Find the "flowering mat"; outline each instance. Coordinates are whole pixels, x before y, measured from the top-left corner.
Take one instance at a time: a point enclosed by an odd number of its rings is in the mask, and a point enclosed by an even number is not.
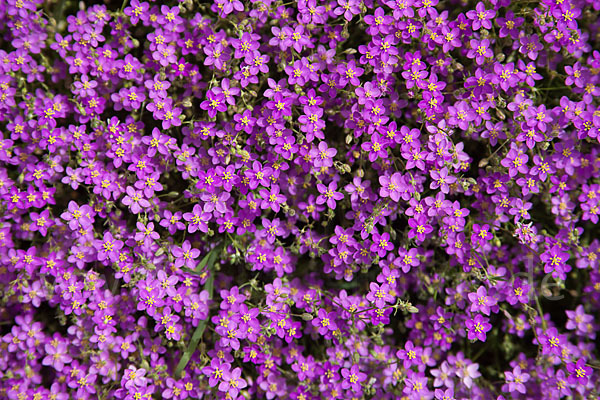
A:
[[[13,400],[160,399],[421,399],[597,399],[600,394],[600,271],[599,210],[600,188],[600,0],[291,0],[138,1],[0,0],[0,397]]]

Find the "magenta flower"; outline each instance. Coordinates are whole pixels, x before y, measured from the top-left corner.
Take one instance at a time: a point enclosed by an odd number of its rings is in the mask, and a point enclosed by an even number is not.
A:
[[[373,162],[380,158],[384,159],[388,157],[387,146],[388,148],[388,143],[386,139],[381,136],[377,133],[374,133],[371,138],[371,141],[364,142],[361,147],[364,150],[368,152],[369,161]]]
[[[339,84],[341,87],[345,87],[348,82],[354,86],[360,86],[360,82],[358,78],[364,73],[364,69],[357,67],[355,62],[356,61],[352,60],[346,64],[340,64],[337,69],[337,71],[341,76]],[[337,0],[340,1],[347,1],[345,0]],[[347,0],[350,1],[355,1],[353,0]]]
[[[354,364],[349,368],[342,368],[341,371],[342,378],[343,378],[341,386],[344,389],[352,389],[353,392],[358,393],[362,393],[362,383],[367,379],[367,374],[360,372],[358,365]]]
[[[486,224],[482,225],[477,224],[473,224],[473,232],[471,236],[471,242],[475,245],[481,246],[485,246],[493,237],[493,235],[490,231],[490,226]]]
[[[147,13],[150,5],[146,2],[141,2],[138,0],[132,0],[129,4],[129,6],[124,9],[124,14],[129,16],[132,24],[135,25],[141,20],[147,20]]]
[[[211,218],[211,214],[202,210],[202,205],[196,204],[191,212],[185,213],[183,215],[184,220],[188,222],[188,232],[193,233],[197,231],[205,232],[209,229],[207,223]]]
[[[259,184],[265,187],[270,187],[270,179],[269,179],[273,172],[273,169],[270,167],[264,167],[259,161],[254,161],[252,165],[252,169],[246,170],[244,173],[248,180],[248,185],[250,189],[256,189],[259,185]]]
[[[476,339],[485,342],[486,340],[486,334],[492,327],[487,318],[484,317],[480,314],[476,314],[475,317],[466,321],[466,325],[468,334],[468,340],[474,340]]]
[[[333,166],[333,157],[337,154],[337,150],[334,148],[329,148],[324,140],[318,143],[318,147],[314,147],[310,150],[309,154],[313,161],[314,168],[329,167]]]
[[[540,340],[542,345],[542,354],[553,354],[557,356],[560,356],[562,352],[565,345],[567,345],[567,335],[559,334],[557,328],[553,327],[546,330],[544,334],[540,336]]]
[[[64,342],[57,339],[55,339],[50,343],[45,344],[44,348],[46,355],[42,361],[42,364],[46,366],[52,366],[56,371],[61,372],[66,364],[70,364],[73,359],[69,354],[68,344]]]
[[[50,211],[46,209],[40,213],[34,212],[30,212],[30,217],[32,222],[29,229],[33,232],[37,231],[43,236],[45,237],[49,228],[54,224],[54,220],[50,216]]]
[[[476,6],[475,10],[471,10],[466,13],[467,17],[472,21],[472,30],[478,30],[482,27],[486,29],[491,30],[492,28],[491,19],[495,17],[496,13],[494,10],[486,10],[483,2],[479,2]]]
[[[318,328],[318,332],[322,335],[326,335],[330,332],[335,331],[338,327],[336,321],[337,316],[335,312],[328,312],[320,307],[317,314],[317,317],[312,320],[312,325]]]
[[[218,387],[219,391],[226,393],[234,399],[236,399],[239,393],[239,391],[247,386],[247,384],[245,380],[241,378],[242,369],[238,367],[232,370],[225,370],[223,373],[223,381],[221,381]]]
[[[175,245],[171,250],[171,252],[176,259],[175,262],[175,267],[179,268],[185,265],[187,268],[194,269],[196,265],[195,259],[199,257],[200,251],[197,249],[192,248],[190,242],[187,240],[185,240],[181,247]]]
[[[432,183],[430,185],[430,189],[435,189],[440,188],[441,192],[448,194],[450,190],[450,185],[456,182],[457,178],[454,176],[449,174],[448,170],[445,166],[440,170],[433,170],[429,173],[432,179]]]
[[[150,222],[146,225],[140,222],[136,222],[136,226],[138,230],[134,236],[134,240],[141,242],[148,247],[156,240],[160,239],[160,235],[154,229],[154,223]]]
[[[490,47],[490,42],[487,38],[480,41],[473,38],[470,42],[470,48],[467,54],[467,58],[475,58],[477,65],[481,65],[485,62],[485,58],[489,58],[493,57],[493,52]]]
[[[448,120],[448,124],[452,126],[457,126],[463,130],[467,130],[469,126],[469,123],[475,119],[475,113],[473,109],[464,101],[460,101],[455,104],[457,105],[448,107],[450,117]]]
[[[210,118],[215,118],[218,112],[223,112],[227,110],[227,106],[225,100],[225,96],[221,93],[216,93],[215,90],[209,90],[206,94],[206,99],[200,105],[201,109],[207,110]]]
[[[379,235],[376,231],[373,234],[373,242],[370,248],[371,251],[378,254],[379,257],[384,257],[388,251],[393,251],[394,247],[393,243],[391,242],[389,233],[385,232]]]
[[[250,110],[246,110],[241,114],[237,114],[234,116],[234,120],[236,123],[235,127],[236,131],[244,131],[247,133],[252,133],[253,128],[256,122],[256,118],[252,117],[252,113]]]
[[[420,262],[418,256],[418,249],[414,248],[407,250],[401,246],[398,250],[398,257],[394,261],[394,265],[400,267],[404,273],[408,273],[412,267],[416,267],[420,265]]]
[[[267,219],[263,219],[262,224],[265,230],[265,234],[268,242],[273,244],[277,236],[281,236],[284,234],[284,230],[281,227],[280,219],[276,218],[271,221]]]
[[[542,253],[540,257],[541,260],[544,264],[544,273],[552,273],[552,275],[561,279],[566,279],[566,273],[570,271],[571,267],[565,263],[569,258],[569,254],[562,250],[560,246],[555,244],[549,249]]]
[[[280,193],[280,189],[278,185],[272,185],[270,191],[266,189],[262,189],[258,192],[263,199],[260,205],[261,209],[265,209],[270,208],[275,212],[279,212],[281,205],[285,203],[286,199],[284,195]]]
[[[567,370],[570,374],[568,378],[568,382],[573,385],[586,385],[591,377],[592,375],[592,368],[586,365],[586,361],[584,358],[580,358],[575,362],[570,362],[566,365]]]
[[[117,262],[119,257],[120,251],[123,247],[123,242],[114,238],[110,232],[104,232],[103,239],[99,239],[94,242],[94,246],[97,250],[98,254],[98,260],[103,261],[108,259],[112,262]]]
[[[509,9],[506,13],[505,17],[501,17],[496,19],[496,21],[500,27],[499,35],[502,39],[502,37],[510,36],[514,39],[516,39],[518,35],[519,30],[518,28],[524,23],[524,18],[520,17],[515,17],[514,11]]]
[[[392,25],[394,21],[394,17],[385,14],[385,10],[379,6],[375,11],[373,15],[366,15],[364,19],[365,23],[369,25],[369,28],[367,28],[367,33],[373,36],[375,36],[380,33],[384,35],[390,33],[390,25]]]
[[[220,15],[223,17],[235,11],[240,12],[244,11],[244,6],[242,2],[238,0],[232,0],[234,1],[226,0],[216,0],[215,2],[221,6],[220,9]]]
[[[218,41],[218,43],[204,47],[203,51],[206,56],[203,63],[204,65],[209,67],[214,65],[217,70],[222,70],[225,66],[225,62],[230,59],[230,54],[228,48],[224,47],[222,43]],[[216,87],[211,93],[209,90],[209,93],[222,94],[222,92],[218,92]]]
[[[404,178],[399,172],[395,172],[391,177],[385,175],[379,177],[379,182],[381,186],[380,191],[380,196],[385,197],[390,197],[393,201],[398,202],[404,190],[405,185]]]
[[[93,80],[89,80],[89,78],[86,74],[81,76],[81,81],[78,81],[73,84],[75,88],[74,93],[82,97],[93,97],[96,93],[95,88],[98,86],[97,81]]]
[[[423,242],[429,233],[433,232],[433,227],[428,224],[428,219],[424,216],[420,215],[415,218],[410,218],[408,222],[410,229],[408,234],[408,238],[416,238],[418,242]]]
[[[526,386],[523,384],[529,381],[530,377],[528,373],[522,371],[520,366],[516,366],[512,371],[506,371],[504,372],[506,383],[503,387],[502,390],[509,393],[516,391],[525,395],[526,391]]]
[[[471,302],[470,312],[481,312],[484,314],[489,316],[493,306],[495,306],[497,302],[495,296],[489,296],[485,287],[484,286],[480,286],[475,293],[468,293],[468,297]]]
[[[133,187],[129,186],[126,189],[126,195],[123,197],[122,202],[124,205],[129,206],[132,213],[136,214],[140,212],[144,209],[150,207],[150,203],[144,196],[144,192],[140,190],[135,190]]]
[[[336,191],[337,187],[337,182],[330,182],[328,186],[320,183],[317,184],[317,190],[321,193],[316,200],[316,204],[325,204],[331,209],[336,209],[336,201],[342,200],[345,196],[340,192]]]
[[[374,303],[376,308],[384,308],[387,303],[393,303],[395,299],[390,293],[390,286],[386,283],[379,285],[374,282],[370,282],[370,290],[366,297],[366,299]]]
[[[343,15],[347,21],[351,21],[354,15],[360,14],[359,2],[356,0],[336,0],[339,6],[334,9],[333,12],[336,15]]]

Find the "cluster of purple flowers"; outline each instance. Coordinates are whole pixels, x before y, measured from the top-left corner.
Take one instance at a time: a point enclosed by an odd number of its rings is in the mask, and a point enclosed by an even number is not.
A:
[[[600,305],[600,100],[600,0],[482,1],[436,0],[233,0],[158,2],[135,0],[97,4],[70,1],[0,0],[0,398],[5,399],[269,399],[531,399],[596,398],[600,385],[597,340]]]

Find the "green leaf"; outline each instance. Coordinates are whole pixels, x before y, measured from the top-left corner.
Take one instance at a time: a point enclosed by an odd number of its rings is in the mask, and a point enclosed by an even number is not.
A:
[[[176,367],[175,372],[175,376],[179,377],[182,371],[184,370],[196,349],[200,340],[202,337],[208,322],[208,318],[205,320],[201,320],[192,336],[188,345]],[[193,273],[200,274],[203,268],[208,265],[211,270],[216,258],[220,251],[222,246],[218,245],[209,252],[201,261],[196,269]],[[214,273],[212,270],[211,272],[204,286],[204,288],[209,292],[209,299],[212,299],[214,288]]]
[[[202,271],[207,264],[208,264],[212,265],[215,261],[210,258],[215,258],[218,253],[220,250],[221,246],[219,245],[214,248],[208,253],[205,255],[198,265],[195,270],[185,267],[180,268],[186,272],[191,273],[198,275],[201,275]]]

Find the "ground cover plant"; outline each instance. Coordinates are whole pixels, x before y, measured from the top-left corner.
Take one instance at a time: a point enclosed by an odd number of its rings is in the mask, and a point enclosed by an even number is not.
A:
[[[600,0],[292,0],[138,1],[0,0],[0,400],[141,399],[596,399],[599,395],[600,246],[598,225],[600,192]]]

